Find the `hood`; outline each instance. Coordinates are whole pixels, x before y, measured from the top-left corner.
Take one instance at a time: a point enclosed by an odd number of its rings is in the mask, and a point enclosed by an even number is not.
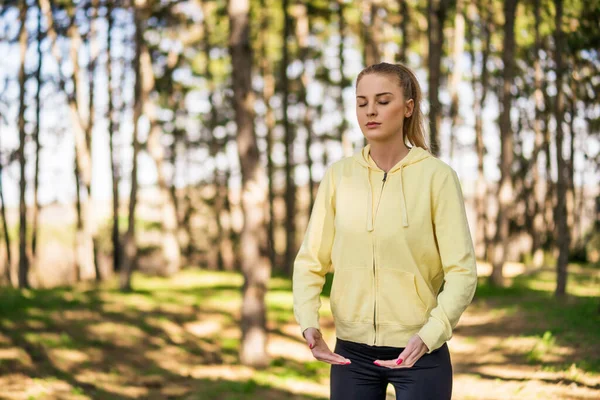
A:
[[[433,156],[426,150],[415,146],[410,149],[408,154],[388,171],[388,175],[392,174],[401,180],[400,187],[401,192],[399,195],[403,227],[408,227],[408,213],[406,205],[405,196],[403,173],[404,168],[419,162]],[[367,217],[367,231],[373,231],[374,227],[373,214],[373,191],[370,174],[370,170],[384,172],[373,160],[370,155],[370,145],[366,145],[360,152],[355,153],[353,157],[360,165],[364,167],[365,175],[369,190]]]

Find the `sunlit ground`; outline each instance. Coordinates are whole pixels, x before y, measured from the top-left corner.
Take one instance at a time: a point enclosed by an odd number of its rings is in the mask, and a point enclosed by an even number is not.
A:
[[[312,359],[293,319],[290,280],[273,278],[268,296],[270,369],[259,371],[239,365],[237,352],[240,335],[238,324],[242,278],[239,274],[188,270],[171,279],[134,276],[134,293],[121,294],[112,281],[99,288],[81,285],[73,289],[33,290],[21,292],[4,288],[0,294],[0,398],[5,399],[275,399],[328,399],[328,366]],[[554,272],[545,269],[527,277],[515,277],[511,288],[501,291],[481,284],[474,302],[463,317],[450,344],[455,376],[453,399],[600,399],[600,270],[572,265],[568,290],[570,295],[563,304],[553,298]],[[324,296],[323,331],[332,346],[335,338],[327,300]],[[390,386],[388,399],[393,399],[393,390]]]

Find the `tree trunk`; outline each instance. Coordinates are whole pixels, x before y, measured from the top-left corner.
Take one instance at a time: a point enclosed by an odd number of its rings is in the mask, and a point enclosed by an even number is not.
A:
[[[307,72],[306,63],[309,57],[309,38],[311,30],[311,23],[309,14],[306,6],[301,1],[297,9],[298,11],[296,18],[296,37],[298,38],[299,54],[299,59],[305,67],[300,78],[300,99],[304,107],[304,117],[303,124],[306,130],[306,158],[308,173],[308,180],[309,202],[308,211],[309,215],[315,200],[315,193],[313,189],[313,162],[310,150],[312,146],[314,134],[312,124],[312,114],[313,110],[309,104],[307,98],[307,89],[310,84],[309,74]],[[342,32],[344,32],[343,24],[340,20],[339,25],[340,34],[343,38]],[[343,5],[339,4],[340,9],[338,11],[341,19],[343,16]],[[340,43],[339,53],[342,54],[342,46]],[[347,126],[347,122],[344,117],[344,126]],[[341,83],[340,91],[344,90]],[[343,65],[342,60],[339,64]],[[339,139],[343,142],[344,138]],[[339,134],[342,135],[342,130]]]
[[[133,60],[133,65],[135,73],[134,99],[133,116],[133,136],[132,140],[133,154],[131,176],[131,187],[129,199],[128,228],[124,238],[123,245],[124,254],[122,267],[120,277],[120,288],[124,291],[130,291],[132,273],[136,266],[138,249],[136,241],[135,216],[137,201],[138,179],[137,181],[138,157],[140,150],[140,143],[138,138],[139,120],[142,114],[143,103],[142,88],[144,79],[141,64],[144,28],[143,23],[144,19],[141,10],[142,5],[136,2],[134,7],[135,39],[135,52]]]
[[[86,143],[90,157],[90,169],[92,166],[92,135],[95,122],[95,71],[99,50],[98,41],[96,35],[98,7],[98,0],[92,0],[90,4],[90,8],[89,12],[90,16],[90,30],[88,34],[88,46],[90,58],[88,64],[88,121],[86,125]],[[98,263],[98,244],[97,229],[93,212],[90,209],[87,216],[92,243],[94,275],[96,282],[101,281],[101,275]],[[88,207],[92,204],[91,181],[91,175],[90,181],[87,187],[87,197]]]
[[[40,118],[41,112],[41,103],[40,98],[41,88],[43,84],[41,77],[42,63],[43,55],[41,47],[42,38],[41,18],[42,20],[42,10],[38,2],[37,35],[37,48],[38,64],[35,75],[37,86],[35,99],[36,105],[36,125],[34,134],[35,150],[34,190],[34,196],[32,221],[33,225],[32,230],[32,260],[34,265],[37,265],[37,258],[38,228],[40,208],[39,199],[39,187],[40,153],[40,130],[41,122]]]
[[[273,74],[272,65],[268,57],[267,49],[268,47],[269,17],[269,9],[266,7],[265,0],[261,0],[261,23],[260,38],[261,44],[260,49],[261,53],[260,70],[264,83],[262,96],[266,108],[265,115],[267,154],[268,200],[268,209],[269,217],[267,226],[268,238],[268,248],[270,264],[274,267],[277,265],[277,254],[275,244],[275,232],[276,224],[274,208],[274,204],[276,196],[274,186],[274,177],[275,169],[272,156],[273,154],[274,131],[276,123],[274,112],[270,104],[272,98],[275,92],[275,78]],[[298,36],[298,43],[301,48],[301,55],[304,42],[304,38]],[[301,18],[298,18],[298,25],[302,24]],[[311,174],[309,170],[309,182]]]
[[[140,62],[142,82],[142,106],[145,114],[149,120],[151,126],[147,141],[147,149],[156,166],[158,184],[161,196],[162,210],[162,251],[165,263],[165,267],[164,272],[167,276],[172,275],[179,271],[181,267],[181,249],[177,240],[178,222],[176,207],[173,199],[170,194],[169,187],[163,171],[164,155],[164,149],[161,143],[162,133],[161,127],[158,125],[156,106],[149,97],[155,86],[155,80],[152,65],[151,57],[147,46],[143,41],[143,34],[142,36]],[[176,65],[169,65],[166,67],[170,70],[175,69]]]
[[[453,49],[453,68],[450,83],[450,91],[451,103],[450,114],[451,118],[450,139],[450,161],[454,160],[456,141],[457,136],[455,130],[458,124],[459,118],[459,98],[458,93],[463,74],[462,67],[462,58],[464,50],[465,31],[464,5],[463,0],[457,0],[456,5],[456,12],[454,28]]]
[[[434,155],[439,156],[440,152],[440,147],[439,134],[441,122],[441,106],[438,95],[441,75],[441,59],[443,51],[443,27],[447,10],[448,0],[428,0],[427,14],[428,26],[429,52],[428,61],[429,77],[428,81],[429,113],[430,137],[430,149]]]
[[[289,52],[288,39],[291,34],[292,22],[289,14],[288,5],[288,0],[283,0],[282,4],[284,21],[283,44],[283,52],[281,64],[281,72],[283,105],[282,105],[285,148],[285,166],[286,188],[285,196],[286,212],[285,226],[286,234],[286,247],[284,261],[284,269],[290,277],[292,273],[293,263],[297,251],[296,246],[296,187],[294,178],[295,172],[294,142],[295,136],[293,128],[290,124],[288,115],[289,101],[289,79],[287,75],[287,68],[289,64]]]
[[[401,44],[400,50],[397,55],[396,62],[407,63],[408,59],[408,44],[410,41],[408,30],[411,21],[410,16],[410,10],[406,0],[398,0],[401,17],[400,30],[402,39]]]
[[[217,237],[215,238],[214,249],[216,253],[218,270],[235,270],[235,263],[232,258],[226,259],[225,254],[233,255],[234,251],[231,236],[231,223],[227,226],[221,222],[230,215],[228,208],[228,197],[229,191],[228,180],[228,175],[225,171],[221,172],[218,168],[215,168],[214,180],[215,188],[214,209],[215,221],[217,225]],[[210,118],[208,122],[207,130],[209,146],[209,153],[212,158],[217,157],[220,151],[226,147],[226,143],[229,139],[229,134],[223,139],[218,139],[212,134],[213,130],[218,124],[219,117],[216,105],[214,101],[214,96],[216,89],[211,68],[210,62],[206,62],[204,73],[209,86],[208,100],[211,105]],[[203,21],[204,39],[204,51],[206,59],[210,61],[210,53],[212,49],[211,38],[211,25],[208,20],[208,16],[212,13],[212,7],[206,2],[202,4],[204,16]],[[262,10],[266,10],[263,6]]]
[[[514,139],[511,124],[510,114],[512,103],[512,96],[511,91],[514,78],[514,63],[515,47],[514,22],[517,4],[517,0],[506,0],[504,4],[504,36],[503,57],[504,71],[503,69],[502,108],[500,118],[501,151],[500,158],[500,169],[501,175],[498,187],[498,210],[496,222],[496,233],[494,239],[494,252],[492,256],[492,273],[490,277],[490,284],[497,286],[504,286],[503,268],[509,241],[509,223],[510,219],[509,210],[513,201],[513,184],[511,176],[511,168],[513,160],[513,143]]]
[[[78,276],[82,279],[88,279],[95,276],[95,265],[93,235],[94,217],[91,208],[92,162],[91,155],[91,134],[81,116],[81,106],[78,100],[82,97],[80,93],[81,88],[79,66],[78,62],[81,40],[78,29],[73,17],[67,30],[70,43],[70,55],[73,71],[71,79],[73,86],[72,92],[67,94],[71,120],[71,124],[75,137],[77,179],[79,184],[83,184],[87,197],[80,202],[82,223],[76,233],[77,241],[76,257],[78,268]],[[51,11],[48,0],[40,0],[43,8],[47,10],[48,26],[48,33],[53,39],[53,51],[59,64],[61,59],[58,48]],[[60,87],[66,94],[66,79],[60,72]]]
[[[476,139],[475,143],[477,158],[477,175],[475,204],[476,212],[476,248],[478,255],[481,259],[487,259],[488,255],[489,237],[487,233],[487,203],[486,199],[488,190],[484,172],[484,158],[486,151],[483,136],[483,112],[489,87],[487,62],[490,52],[490,47],[492,23],[492,13],[484,10],[480,1],[476,4],[469,4],[469,11],[470,16],[467,28],[467,33],[469,37],[471,62],[471,72],[473,79],[475,130]],[[474,24],[478,14],[480,20],[479,24],[482,43],[481,55],[482,59],[480,76],[476,80],[476,62],[474,44]]]
[[[542,266],[544,260],[543,245],[544,230],[543,223],[543,183],[539,173],[538,158],[539,151],[532,155],[532,184],[534,192],[534,202],[535,206],[533,219],[532,240],[533,267],[538,268]],[[542,128],[541,111],[544,106],[544,99],[542,91],[542,85],[543,73],[539,54],[541,49],[540,26],[540,0],[534,0],[535,38],[535,57],[534,61],[535,87],[534,95],[535,101],[535,113],[533,126],[535,135],[535,148],[543,149],[544,145],[544,134]],[[546,177],[550,181],[551,177]]]
[[[575,119],[577,116],[577,75],[573,73],[570,79],[570,88],[572,96],[569,103],[570,107],[569,132],[570,134],[569,149],[570,151],[569,160],[567,164],[568,172],[567,208],[568,221],[567,222],[570,232],[570,248],[573,248],[578,238],[577,232],[577,228],[579,224],[581,209],[576,208],[576,194],[574,178],[575,178],[574,160],[575,156],[575,144],[577,136],[575,128]],[[573,70],[575,71],[580,69],[576,62],[576,54],[573,57]]]
[[[339,70],[339,83],[338,87],[339,93],[338,104],[338,111],[341,117],[341,122],[338,126],[338,139],[342,148],[342,152],[344,156],[348,156],[352,155],[353,148],[347,134],[348,124],[345,114],[344,95],[344,89],[347,87],[344,72],[345,61],[344,52],[345,31],[346,31],[345,25],[346,21],[344,14],[344,2],[341,0],[337,0],[338,28],[340,38],[338,48]],[[307,37],[303,39],[305,43],[305,50],[308,45],[308,38],[309,32],[301,33]],[[308,22],[303,24],[308,28]],[[307,75],[305,71],[303,75]],[[304,18],[308,18],[306,15]]]
[[[91,136],[87,129],[86,124],[81,117],[79,99],[80,81],[78,60],[81,38],[73,17],[67,30],[70,41],[70,54],[73,71],[71,79],[73,88],[72,93],[67,93],[66,86],[66,79],[59,67],[59,86],[67,95],[71,121],[71,127],[74,133],[76,159],[78,174],[77,180],[82,182],[88,196],[81,204],[82,212],[82,223],[76,234],[76,263],[79,269],[78,274],[84,279],[95,277],[95,269],[94,246],[92,234],[94,230],[94,215],[91,208],[92,161],[91,156]],[[62,60],[57,40],[57,35],[54,25],[54,21],[49,0],[39,0],[40,5],[46,17],[48,27],[47,34],[51,41],[52,53],[60,66]]]
[[[553,253],[556,245],[554,234],[557,222],[555,218],[556,186],[552,178],[552,158],[551,149],[552,139],[549,128],[550,117],[552,101],[547,91],[546,79],[542,81],[542,93],[544,97],[545,109],[543,116],[544,120],[544,139],[545,165],[546,187],[543,210],[545,230],[545,240],[544,247],[548,252]]]
[[[81,202],[83,224],[77,233],[78,239],[77,256],[81,279],[89,279],[95,277],[96,273],[94,244],[93,240],[94,222],[94,216],[92,206],[91,188],[92,184],[91,132],[82,118],[78,101],[80,87],[80,75],[78,62],[81,39],[76,26],[73,22],[68,31],[71,44],[71,62],[73,66],[73,92],[69,97],[69,105],[73,130],[75,135],[76,157],[77,168],[79,174],[78,178],[84,189],[86,196]]]
[[[254,127],[254,101],[251,84],[252,53],[250,43],[249,0],[230,0],[228,10],[230,22],[230,30],[229,43],[233,68],[232,75],[237,131],[237,142],[242,174],[242,206],[244,222],[241,234],[242,268],[244,283],[242,290],[242,299],[241,322],[242,336],[240,354],[240,361],[245,365],[266,367],[269,363],[266,348],[267,339],[265,297],[271,270],[261,245],[266,239],[264,229],[264,203],[267,191],[266,178],[261,164]]]
[[[108,91],[107,95],[108,99],[107,111],[110,155],[111,167],[112,189],[112,235],[111,233],[113,252],[113,271],[119,271],[121,263],[121,255],[119,225],[119,173],[117,155],[115,148],[115,132],[116,130],[114,114],[114,105],[113,101],[114,97],[113,89],[112,48],[112,37],[114,26],[114,19],[113,10],[114,5],[112,1],[107,1],[107,17],[108,21],[107,34],[107,60],[106,64],[107,68],[108,87]]]
[[[365,66],[369,66],[380,62],[381,57],[380,46],[381,19],[377,16],[378,7],[374,2],[374,0],[366,0],[362,2],[363,7],[362,8],[363,14],[361,26],[363,39],[363,44],[364,48],[363,53],[363,58],[365,62]]]
[[[156,166],[156,171],[159,189],[161,194],[162,210],[162,251],[165,262],[165,275],[173,275],[181,269],[181,250],[177,236],[178,226],[177,209],[169,191],[169,187],[163,171],[164,153],[164,148],[160,142],[162,135],[161,127],[156,123],[156,113],[155,106],[150,104],[148,97],[150,91],[150,87],[143,88],[144,98],[143,102],[146,115],[151,122],[152,127],[148,136],[147,147],[149,153]],[[153,74],[152,69],[152,62],[148,51],[145,45],[143,45],[141,62],[143,71],[143,79],[146,80],[148,75]],[[154,85],[154,79],[152,78],[152,88]]]
[[[563,143],[564,135],[562,126],[564,119],[564,98],[563,85],[564,69],[562,56],[562,52],[565,49],[563,41],[562,25],[563,5],[562,0],[554,0],[556,10],[555,21],[555,47],[556,83],[556,99],[554,103],[554,111],[556,123],[556,155],[558,171],[557,178],[557,201],[555,214],[556,222],[556,235],[559,254],[556,267],[557,271],[557,283],[555,295],[560,298],[566,296],[567,274],[567,269],[569,257],[570,234],[567,222],[567,215],[566,198],[569,181],[568,172],[568,164],[565,160],[563,154]]]
[[[26,19],[28,7],[24,0],[21,4],[20,17],[21,25],[19,33],[20,61],[19,78],[19,114],[18,118],[19,138],[19,142],[18,155],[20,171],[19,222],[19,269],[18,278],[19,288],[28,288],[29,284],[28,277],[29,263],[27,251],[27,210],[25,197],[27,180],[25,173],[25,164],[26,166],[25,151],[26,134],[25,127],[25,87],[26,79],[25,64],[28,38],[28,34],[26,26]]]
[[[11,271],[12,269],[12,263],[11,242],[8,229],[8,225],[6,215],[6,206],[4,198],[3,183],[3,167],[1,157],[0,158],[0,214],[2,221],[2,232],[6,249],[6,255],[7,257],[6,262],[5,275],[4,277],[9,285],[12,285]],[[0,144],[2,139],[1,131],[0,133]],[[0,145],[0,149],[2,148],[1,143]]]
[[[74,275],[77,282],[81,280],[82,276],[82,271],[80,263],[80,253],[82,246],[81,244],[82,238],[81,232],[83,232],[83,225],[84,227],[82,212],[81,185],[79,166],[77,159],[77,149],[75,149],[75,157],[73,161],[74,169],[74,181],[76,188],[76,200],[75,204],[76,210],[76,223],[75,248],[74,250],[75,256]]]

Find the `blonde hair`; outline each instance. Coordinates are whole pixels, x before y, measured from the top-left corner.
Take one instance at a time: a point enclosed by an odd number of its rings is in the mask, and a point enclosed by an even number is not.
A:
[[[403,64],[391,64],[383,62],[366,67],[360,72],[357,78],[356,87],[364,75],[375,74],[392,76],[398,79],[399,86],[403,90],[403,94],[406,100],[412,99],[414,103],[414,108],[410,117],[406,117],[403,126],[403,138],[405,143],[408,141],[411,145],[422,148],[429,151],[426,139],[421,108],[422,92],[417,79],[413,71]]]

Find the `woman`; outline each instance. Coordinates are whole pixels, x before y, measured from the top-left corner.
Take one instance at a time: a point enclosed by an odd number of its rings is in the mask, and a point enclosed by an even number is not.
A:
[[[460,183],[453,169],[429,153],[425,141],[420,105],[421,91],[414,73],[404,66],[381,63],[366,68],[358,75],[356,90],[357,120],[369,144],[360,152],[337,162],[328,168],[320,185],[303,243],[295,261],[293,277],[294,312],[303,334],[315,358],[331,364],[331,400],[349,399],[372,400],[384,399],[389,382],[395,387],[396,399],[450,399],[452,390],[452,369],[447,343],[461,315],[473,297],[477,282],[475,256],[466,216]],[[325,274],[334,269],[330,302],[336,329],[336,346],[332,353],[319,332],[318,312]]]

